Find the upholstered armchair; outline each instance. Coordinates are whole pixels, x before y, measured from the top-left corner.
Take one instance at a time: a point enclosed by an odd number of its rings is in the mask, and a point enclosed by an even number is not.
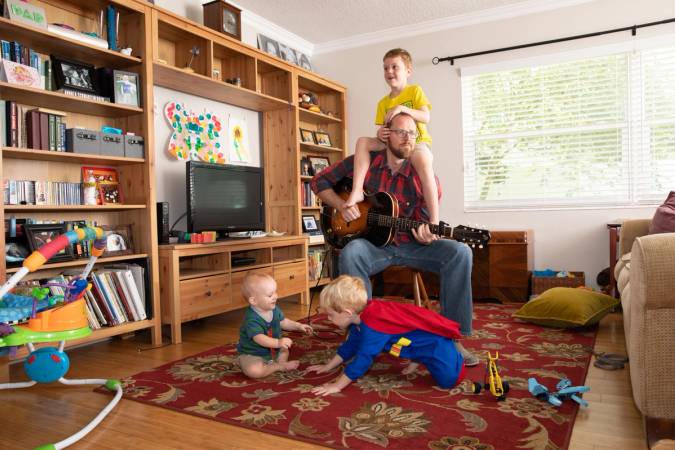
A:
[[[615,271],[623,312],[626,343],[629,359],[631,385],[635,403],[645,418],[648,440],[655,443],[657,430],[663,430],[663,419],[675,421],[675,233],[668,233],[648,235],[650,220],[629,220],[622,224],[620,239],[620,256]]]

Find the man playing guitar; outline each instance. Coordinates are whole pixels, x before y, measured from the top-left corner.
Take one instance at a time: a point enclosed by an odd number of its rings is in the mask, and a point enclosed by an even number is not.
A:
[[[369,299],[373,295],[369,277],[380,272],[393,265],[407,266],[419,270],[439,274],[441,312],[443,316],[459,323],[461,335],[468,336],[472,331],[472,298],[471,285],[472,251],[467,245],[453,240],[441,239],[429,229],[428,224],[422,224],[416,229],[412,228],[411,233],[397,229],[391,243],[378,248],[367,239],[359,238],[349,241],[340,253],[339,273],[360,277],[367,286]],[[373,154],[364,185],[368,192],[388,192],[398,201],[398,216],[428,223],[428,215],[419,177],[408,159],[414,147],[417,129],[414,119],[409,114],[401,113],[391,119],[387,149]],[[340,181],[353,175],[353,154],[313,176],[311,188],[323,202],[339,211],[345,222],[357,221],[361,215],[359,204],[345,208],[345,201],[333,189]],[[467,366],[477,365],[479,361],[477,357],[457,343]]]

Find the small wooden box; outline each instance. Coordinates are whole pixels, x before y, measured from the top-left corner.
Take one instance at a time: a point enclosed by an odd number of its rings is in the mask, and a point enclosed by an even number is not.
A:
[[[585,285],[585,272],[569,272],[572,276],[568,277],[546,276],[532,276],[532,295],[538,295],[549,289],[556,287],[567,287],[574,288]]]

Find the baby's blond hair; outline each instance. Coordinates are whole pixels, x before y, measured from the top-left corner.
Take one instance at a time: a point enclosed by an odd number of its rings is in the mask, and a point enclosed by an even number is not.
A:
[[[265,280],[274,280],[271,276],[267,274],[257,273],[253,273],[249,272],[242,281],[241,293],[247,302],[254,295],[256,286]]]
[[[358,314],[365,308],[367,301],[367,292],[364,282],[359,278],[347,275],[341,275],[330,283],[324,287],[320,295],[320,306],[323,308],[329,308],[339,313],[347,309]]]
[[[385,53],[384,58],[383,56],[383,61],[390,58],[400,57],[403,61],[407,69],[412,69],[412,58],[409,52],[404,49],[400,48],[394,48]]]

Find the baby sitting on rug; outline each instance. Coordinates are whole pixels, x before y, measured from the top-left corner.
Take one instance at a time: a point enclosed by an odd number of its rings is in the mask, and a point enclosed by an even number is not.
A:
[[[313,330],[311,326],[285,318],[283,313],[277,305],[277,284],[271,276],[264,274],[249,273],[242,282],[242,294],[250,304],[240,329],[240,338],[237,347],[238,355],[238,363],[244,374],[251,378],[262,378],[280,370],[284,371],[296,369],[300,361],[288,361],[289,355],[289,350],[293,343],[291,339],[281,336],[281,331],[301,331],[311,335]]]
[[[325,373],[335,368],[344,361],[348,361],[343,374],[336,380],[314,388],[312,393],[323,396],[339,392],[367,372],[379,353],[386,351],[395,356],[413,360],[403,373],[412,373],[420,363],[425,365],[438,385],[443,388],[453,387],[462,380],[464,373],[464,361],[453,340],[461,336],[458,324],[432,311],[412,305],[378,300],[367,301],[367,292],[363,281],[356,277],[342,275],[325,286],[320,296],[320,306],[327,314],[329,320],[340,328],[349,329],[348,339],[338,348],[336,355],[326,364],[309,366],[307,372]]]

